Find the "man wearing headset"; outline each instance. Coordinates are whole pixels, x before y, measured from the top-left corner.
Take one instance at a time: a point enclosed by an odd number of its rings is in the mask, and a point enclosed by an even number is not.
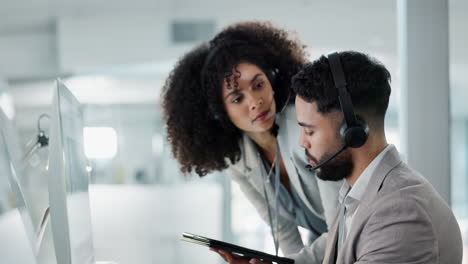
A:
[[[462,262],[462,244],[460,230],[451,210],[431,185],[417,172],[408,167],[401,159],[395,147],[387,143],[384,130],[384,120],[391,90],[390,85],[390,74],[382,64],[367,55],[356,52],[341,52],[323,56],[316,61],[305,66],[293,79],[292,86],[297,95],[296,100],[296,115],[298,123],[302,127],[300,143],[305,149],[305,155],[309,163],[308,168],[316,171],[316,176],[322,179],[334,181],[345,179],[339,195],[340,204],[334,221],[328,233],[327,246],[323,263],[327,264],[336,263],[342,264],[355,263],[444,263],[457,264]]]

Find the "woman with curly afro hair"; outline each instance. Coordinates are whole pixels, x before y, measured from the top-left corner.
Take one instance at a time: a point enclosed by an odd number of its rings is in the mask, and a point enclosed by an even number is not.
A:
[[[304,46],[297,40],[291,39],[289,32],[275,27],[267,22],[243,22],[229,26],[216,35],[212,40],[193,49],[180,59],[166,81],[162,94],[164,117],[167,124],[167,132],[173,155],[181,165],[181,171],[186,174],[194,172],[201,176],[216,171],[224,170],[239,186],[261,216],[271,227],[276,250],[280,247],[286,256],[295,259],[295,263],[321,263],[325,248],[327,225],[334,215],[340,183],[323,182],[305,169],[304,150],[298,144],[300,129],[295,120],[294,95],[290,88],[292,76],[298,72],[306,61]],[[216,250],[229,264],[249,262],[224,251]],[[309,241],[304,245],[298,230],[299,225],[309,231]]]

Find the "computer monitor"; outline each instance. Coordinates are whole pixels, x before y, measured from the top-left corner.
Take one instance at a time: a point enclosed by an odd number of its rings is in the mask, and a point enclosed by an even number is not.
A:
[[[14,118],[13,104],[11,98],[6,91],[0,89],[0,180],[3,186],[6,180],[11,192],[4,193],[5,189],[0,193],[3,196],[1,200],[5,200],[5,196],[9,196],[11,194],[17,209],[19,211],[26,235],[29,241],[28,249],[33,256],[37,256],[36,243],[36,233],[30,213],[30,207],[27,203],[21,181],[23,174],[21,164],[21,156],[22,154],[15,127],[13,122]],[[12,208],[4,208],[8,210]]]
[[[1,153],[0,156],[0,200],[0,215],[5,212],[12,208],[10,200],[9,202],[9,197],[11,194],[11,188],[9,182],[9,177],[6,175],[10,173],[10,169],[7,163],[5,158]],[[11,98],[8,93],[6,84],[0,77],[0,111],[2,111],[3,116],[5,120],[8,120],[7,113],[11,116],[12,114],[11,110],[12,106]],[[1,126],[2,128],[5,126]]]
[[[84,151],[83,138],[83,122],[81,105],[61,80],[57,80],[53,98],[50,126],[49,157],[49,198],[52,230],[57,262],[63,264],[83,264],[94,263],[94,253],[88,189],[88,173],[86,169],[87,162]]]

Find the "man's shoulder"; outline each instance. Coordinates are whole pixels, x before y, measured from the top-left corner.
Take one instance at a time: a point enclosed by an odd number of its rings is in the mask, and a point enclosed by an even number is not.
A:
[[[349,235],[349,258],[367,263],[460,263],[461,257],[461,237],[457,222],[450,208],[429,182],[419,173],[408,166],[395,155],[395,151],[389,153],[373,175],[354,217]]]
[[[417,171],[409,167],[402,161],[399,165],[390,170],[384,179],[378,187],[376,196],[370,204],[371,211],[378,213],[379,211],[394,217],[406,217],[408,213],[416,214],[420,217],[427,217],[430,219],[437,219],[440,217],[434,217],[444,215],[453,217],[453,214],[447,204],[440,195],[428,181]]]
[[[379,197],[385,196],[388,198],[393,196],[398,197],[405,196],[405,194],[416,194],[424,196],[432,196],[438,194],[433,187],[420,173],[406,165],[404,162],[400,162],[397,166],[390,170],[378,187],[377,192]]]

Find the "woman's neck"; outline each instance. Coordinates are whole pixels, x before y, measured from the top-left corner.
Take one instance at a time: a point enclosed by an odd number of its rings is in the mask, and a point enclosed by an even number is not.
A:
[[[247,133],[248,136],[259,146],[263,159],[266,159],[271,165],[275,161],[276,149],[277,145],[276,144],[276,139],[270,131],[259,133]],[[280,179],[281,183],[285,186],[289,193],[291,193],[291,188],[288,174],[281,156],[279,156],[280,162]]]
[[[276,139],[270,131],[266,131],[264,132],[259,132],[255,133],[251,132],[247,132],[247,134],[257,145],[261,150],[262,153],[267,160],[271,162],[274,158],[276,151]]]

